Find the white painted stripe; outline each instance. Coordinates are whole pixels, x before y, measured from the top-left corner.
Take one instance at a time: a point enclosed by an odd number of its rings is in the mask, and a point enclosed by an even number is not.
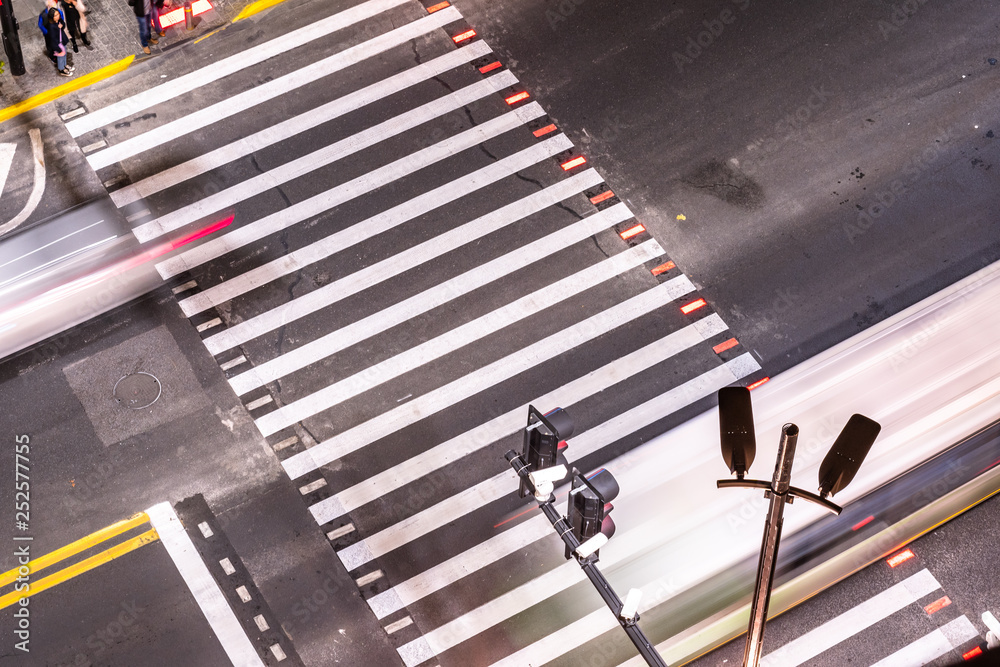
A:
[[[680,296],[693,291],[694,287],[685,275],[657,286],[510,355],[348,430],[282,462],[283,467],[292,479],[297,478],[452,405],[587,342],[669,303]]]
[[[232,326],[223,332],[205,339],[206,348],[215,355],[330,305],[342,297],[325,286],[292,301]],[[463,187],[471,183],[480,183],[477,178],[491,182],[517,172],[514,168],[522,168],[538,162],[559,146],[569,144],[568,139],[561,135],[552,139],[553,143],[540,144],[515,155],[516,160],[503,160],[470,175],[470,181],[461,183]],[[403,222],[397,208],[363,223],[352,226],[334,235],[347,247],[352,245]],[[228,246],[238,246],[250,242],[263,228],[254,228],[257,222],[216,239],[221,245],[214,245],[212,241],[194,251],[210,246],[207,252],[198,255],[197,260],[203,260],[206,256],[224,253]],[[443,204],[421,196],[405,204],[409,212],[426,205],[431,209]],[[275,214],[274,218],[286,213],[289,209]],[[269,227],[272,220],[264,219],[266,223]],[[481,186],[470,186],[473,191]],[[332,206],[340,202],[327,202]],[[370,223],[377,219],[377,224]],[[312,206],[311,200],[306,203]]]
[[[16,144],[10,143],[0,144],[0,196],[5,187],[16,150]]]
[[[260,667],[264,665],[213,577],[197,552],[194,545],[170,504],[164,501],[146,510],[150,522],[206,618],[209,624],[229,658],[236,667]]]
[[[872,667],[911,667],[927,664],[957,649],[964,643],[980,635],[975,627],[967,617],[963,615],[940,627],[887,657],[873,664]]]
[[[760,664],[764,667],[795,667],[815,657],[824,651],[842,642],[938,589],[940,585],[926,568],[917,573],[779,648],[763,658]]]
[[[6,234],[18,227],[32,215],[42,200],[46,183],[46,171],[44,153],[44,144],[42,140],[40,128],[32,128],[28,130],[31,143],[34,179],[32,189],[27,202],[19,214],[12,219],[0,225],[0,234]]]
[[[585,577],[575,561],[571,561],[533,579],[426,633],[422,637],[399,649],[400,654],[406,664],[411,667],[447,650],[583,581]],[[387,609],[398,602],[392,599],[393,590],[400,602],[412,603],[508,555],[522,550],[538,539],[547,538],[552,542],[552,548],[562,547],[546,517],[536,516],[506,532],[524,531],[523,535],[505,538],[502,548],[494,548],[484,553],[471,549],[387,591],[383,599],[370,599],[373,610]],[[618,534],[601,552],[601,568],[607,568],[646,551],[662,540],[662,519],[655,519]],[[621,485],[632,490],[643,485],[648,472],[632,464],[627,455],[608,464],[614,469]],[[690,449],[673,460],[671,469],[660,474],[660,482],[683,478],[703,463],[703,459],[696,449]],[[711,370],[693,382],[692,392],[714,392],[711,388],[725,386],[735,380],[730,364]],[[681,533],[704,522],[704,514],[693,510],[674,529]],[[658,582],[653,582],[653,595],[647,595],[643,604],[652,604],[661,597],[657,595]],[[565,487],[555,490],[559,497],[567,491]],[[606,422],[601,428],[616,428],[611,422]],[[531,522],[538,522],[537,527],[527,528]]]
[[[367,228],[384,231],[424,213],[444,205],[558,153],[573,145],[565,135],[558,135],[547,141],[534,145],[475,172],[466,175],[386,211],[360,224]],[[343,193],[338,186],[333,189],[221,236],[156,265],[158,272],[167,279],[297,223],[350,199],[350,193]],[[358,239],[365,238],[359,226],[351,226]]]
[[[515,433],[523,427],[524,417],[528,404],[569,406],[639,373],[726,329],[725,325],[717,314],[713,314],[610,363],[527,403],[398,464],[314,505],[309,508],[318,524],[322,525],[337,518],[471,454],[478,452],[492,443]]]
[[[184,94],[237,72],[254,66],[268,59],[304,45],[406,3],[410,0],[370,0],[327,18],[315,22],[248,50],[233,55],[213,63],[209,66],[149,89],[65,124],[72,137],[76,138],[83,134]]]
[[[510,113],[506,113],[426,148],[399,159],[338,186],[304,202],[314,204],[320,202],[325,206],[319,210],[326,210],[344,202],[367,193],[505,133],[546,114],[536,102]],[[243,199],[308,172],[311,168],[310,163],[297,160],[262,175],[263,181],[257,177],[135,228],[133,232],[140,241],[145,242],[195,221],[220,209],[237,203]],[[277,213],[287,215],[297,205]],[[251,192],[247,185],[252,182],[257,183]]]
[[[385,626],[385,630],[388,634],[392,634],[412,624],[412,618],[408,616],[400,620]]]
[[[380,531],[351,546],[339,551],[338,555],[349,570],[358,567],[373,558],[377,558],[418,538],[440,528],[509,494],[517,485],[517,475],[508,468],[501,473]],[[574,459],[581,459],[600,450],[627,435],[675,412],[733,382],[735,378],[729,367],[722,365],[652,399],[574,438],[572,442]]]
[[[455,68],[490,52],[490,47],[483,41],[477,41],[467,47],[448,52],[444,55],[356,91],[229,144],[157,173],[126,187],[111,193],[112,201],[120,208],[185,181],[325,123]]]
[[[287,174],[296,176],[321,167],[446,113],[459,109],[474,101],[495,93],[517,80],[512,75],[508,77],[492,77],[454,92],[308,155],[288,163],[271,172],[248,180],[216,195],[226,200],[238,197],[241,201],[257,194],[274,182],[284,182],[288,179],[276,173],[287,169]],[[181,309],[188,317],[230,300],[249,291],[325,258],[343,249],[335,237],[330,236],[209,288],[180,302]]]
[[[481,265],[451,279],[262,364],[230,380],[231,387],[240,395],[307,366],[485,285],[631,217],[631,213],[623,206],[617,210],[610,208],[501,257]],[[602,180],[594,170],[588,170],[407,250],[339,280],[342,297],[362,291],[498,230],[578,193]]]
[[[653,238],[644,243],[611,257],[461,325],[451,330],[313,393],[288,403],[255,421],[256,426],[266,436],[320,413],[374,388],[541,312],[633,269],[663,254],[663,249]]]
[[[93,170],[98,170],[182,137],[306,85],[315,85],[322,78],[428,33],[460,18],[460,13],[451,8],[428,16],[288,74],[140,134],[86,157]]]

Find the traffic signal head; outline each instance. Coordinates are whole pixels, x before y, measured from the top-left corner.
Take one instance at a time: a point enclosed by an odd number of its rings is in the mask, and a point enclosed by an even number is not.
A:
[[[569,496],[568,521],[577,540],[582,544],[599,533],[603,533],[608,538],[612,537],[615,531],[615,526],[609,512],[614,508],[610,503],[616,498],[619,492],[618,483],[610,472],[602,468],[586,478],[579,475],[575,475]],[[572,552],[567,546],[566,559],[571,558]]]
[[[879,423],[858,414],[853,414],[819,467],[819,495],[825,497],[836,494],[851,482],[882,428]]]
[[[756,448],[750,391],[743,387],[725,387],[718,391],[721,445],[723,458],[730,471],[742,479],[754,460]]]
[[[529,404],[528,411],[528,421],[524,432],[522,458],[530,472],[536,472],[556,465],[561,442],[573,434],[573,423],[567,412],[559,408],[543,415]],[[522,498],[532,493],[526,480],[522,477],[518,495]]]

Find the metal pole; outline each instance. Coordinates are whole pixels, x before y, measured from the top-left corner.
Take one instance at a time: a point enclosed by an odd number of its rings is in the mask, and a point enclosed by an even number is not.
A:
[[[668,667],[637,624],[638,614],[632,621],[627,621],[621,617],[623,603],[603,574],[596,566],[596,556],[592,555],[586,558],[581,558],[574,553],[580,544],[573,533],[572,528],[554,506],[554,495],[547,500],[538,502],[540,508],[574,556],[620,624],[638,651],[640,655],[650,667]],[[520,477],[526,479],[528,475],[526,466],[520,457],[513,451],[509,451],[505,457]]]
[[[791,499],[788,495],[792,465],[799,428],[793,424],[785,424],[783,428],[773,477],[770,490],[765,493],[771,498],[763,538],[757,573],[754,596],[751,604],[750,619],[743,663],[745,667],[757,667],[761,656],[762,642],[775,568],[783,520],[784,504]]]
[[[12,8],[10,0],[0,0],[0,28],[2,28],[2,40],[5,52],[10,62],[11,73],[16,76],[20,76],[26,73],[18,35],[19,25]]]

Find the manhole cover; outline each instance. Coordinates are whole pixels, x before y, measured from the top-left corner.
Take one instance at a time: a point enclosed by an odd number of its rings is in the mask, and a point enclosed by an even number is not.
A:
[[[113,392],[114,399],[124,407],[131,409],[141,409],[151,406],[161,395],[161,386],[159,380],[151,374],[142,371],[122,377],[116,382]]]

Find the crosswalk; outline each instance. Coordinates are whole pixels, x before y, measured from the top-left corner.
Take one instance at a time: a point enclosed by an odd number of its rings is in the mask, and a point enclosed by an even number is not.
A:
[[[578,567],[564,561],[550,525],[515,497],[516,479],[501,454],[519,446],[527,405],[568,408],[577,424],[569,458],[591,469],[662,431],[722,387],[761,378],[761,368],[619,196],[524,86],[450,4],[409,0],[358,0],[325,9],[325,17],[117,102],[80,115],[66,124],[142,243],[173,241],[233,212],[234,223],[166,256],[156,266],[284,468],[406,665],[540,664],[558,657],[565,632],[581,638],[614,621],[595,596],[583,617],[567,618],[562,633],[524,621],[543,604],[558,603],[583,580]],[[656,531],[642,525],[625,531],[601,554],[606,568],[652,547]],[[497,628],[518,627],[497,643]],[[634,470],[619,475],[625,493]]]

